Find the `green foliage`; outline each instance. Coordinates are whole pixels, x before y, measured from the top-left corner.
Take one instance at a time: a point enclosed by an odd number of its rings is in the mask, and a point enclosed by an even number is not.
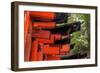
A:
[[[81,30],[73,33],[72,35],[71,33],[71,44],[74,44],[74,48],[70,51],[73,53],[77,53],[80,52],[89,51],[90,49],[89,50],[90,44],[89,46],[90,41],[89,43],[90,39],[90,34],[89,36],[90,32],[89,34],[90,27],[89,29],[90,23],[90,15],[88,14],[78,14],[74,13],[76,14],[71,14],[71,15],[68,20],[68,23],[70,23],[78,21],[83,22],[81,25]]]

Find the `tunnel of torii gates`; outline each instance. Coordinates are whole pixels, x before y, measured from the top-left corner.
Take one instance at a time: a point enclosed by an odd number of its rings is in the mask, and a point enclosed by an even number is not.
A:
[[[81,27],[81,22],[67,23],[68,19],[68,17],[71,15],[67,13],[48,12],[31,11],[25,11],[24,14],[24,61],[36,61],[53,60],[62,60],[66,59],[73,58],[77,57],[78,54],[73,56],[74,55],[69,55],[70,50],[72,49],[73,45],[70,44],[70,39],[71,39],[70,35],[74,32],[80,31]]]

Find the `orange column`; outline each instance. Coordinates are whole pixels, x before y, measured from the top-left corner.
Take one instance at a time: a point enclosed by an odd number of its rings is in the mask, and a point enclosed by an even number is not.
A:
[[[37,38],[48,39],[50,38],[50,31],[42,30],[33,30],[32,36],[33,38]]]
[[[38,41],[36,40],[35,39],[32,43],[32,49],[30,55],[30,61],[37,61],[38,49]]]
[[[25,61],[29,61],[31,48],[32,34],[32,25],[30,20],[30,16],[28,11],[25,12],[24,25],[24,50],[25,48],[24,55],[24,59]]]
[[[56,27],[56,23],[54,22],[35,22],[32,24],[34,28],[41,28],[44,29],[42,28],[47,29],[52,29]]]
[[[60,59],[59,55],[47,55],[47,60],[60,60]]]
[[[55,17],[55,13],[53,12],[44,12],[34,11],[30,11],[30,14],[32,18],[36,20],[47,21],[53,20]]]
[[[62,44],[62,48],[60,50],[60,54],[63,55],[67,54],[70,50],[70,44]]]
[[[48,55],[46,54],[53,55],[59,54],[59,52],[60,48],[55,46],[53,47],[46,45],[43,46],[45,47],[41,50],[43,50],[43,54]]]

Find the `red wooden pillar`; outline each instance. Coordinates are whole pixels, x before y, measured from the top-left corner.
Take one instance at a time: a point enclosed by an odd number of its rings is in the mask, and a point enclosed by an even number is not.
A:
[[[38,49],[38,41],[36,40],[35,39],[32,43],[32,47],[30,55],[30,61],[37,61]]]
[[[29,12],[27,11],[25,12],[24,25],[24,59],[25,61],[29,61],[31,48],[32,36],[32,24],[30,18]]]
[[[50,31],[42,30],[36,30],[34,29],[32,33],[32,37],[35,38],[40,38],[45,39],[49,39],[51,34]]]
[[[51,44],[55,43],[54,42],[54,36],[52,34],[51,37],[48,39],[39,38],[37,39],[39,42],[40,43]]]
[[[62,44],[62,48],[60,50],[60,55],[64,55],[68,53],[70,50],[70,44]]]
[[[35,22],[32,24],[34,28],[38,28],[47,29],[52,29],[56,27],[56,23],[54,22]]]
[[[47,59],[45,60],[60,60],[60,56],[58,55],[47,55]]]
[[[30,14],[34,19],[40,21],[38,20],[45,21],[49,21],[54,19],[55,17],[55,13],[53,12],[44,12],[34,11],[30,11]]]
[[[49,54],[50,55],[54,55],[59,54],[60,48],[55,46],[56,47],[52,47],[48,45],[44,45],[43,52],[43,54],[48,55]]]

